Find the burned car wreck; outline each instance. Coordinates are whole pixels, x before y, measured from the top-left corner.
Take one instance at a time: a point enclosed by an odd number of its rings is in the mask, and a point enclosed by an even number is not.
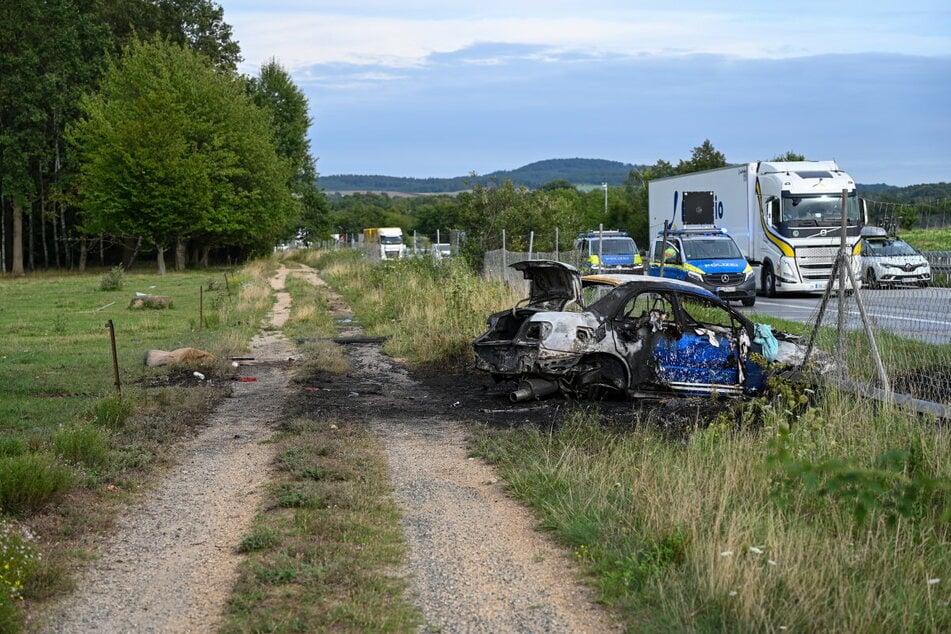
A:
[[[769,327],[754,323],[703,288],[678,280],[640,276],[590,276],[582,279],[577,268],[553,261],[526,261],[511,265],[529,280],[529,297],[512,308],[489,316],[488,330],[473,342],[476,368],[490,373],[497,381],[510,380],[519,382],[509,398],[514,402],[541,397],[559,392],[572,397],[595,399],[608,397],[647,398],[668,395],[697,396],[713,394],[728,396],[754,395],[763,389],[770,369],[801,361],[805,346],[800,338],[771,331]]]

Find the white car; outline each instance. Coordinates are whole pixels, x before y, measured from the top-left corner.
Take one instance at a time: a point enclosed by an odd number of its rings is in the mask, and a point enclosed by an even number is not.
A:
[[[875,227],[863,229],[863,242],[861,254],[862,262],[862,274],[864,285],[869,288],[899,285],[914,285],[923,287],[928,286],[932,278],[931,268],[926,258],[909,244],[900,238],[888,236],[883,229]]]

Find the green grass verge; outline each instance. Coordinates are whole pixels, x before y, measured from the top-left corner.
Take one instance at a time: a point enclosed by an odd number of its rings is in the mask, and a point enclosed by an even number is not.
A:
[[[556,429],[481,430],[477,435],[477,452],[496,463],[515,495],[540,511],[543,524],[592,572],[602,600],[618,608],[633,632],[849,631],[854,632],[947,631],[951,626],[949,570],[951,566],[948,515],[951,499],[951,452],[948,433],[892,413],[860,409],[847,400],[830,396],[814,409],[794,407],[796,414],[786,413],[782,400],[768,405],[764,430],[741,430],[722,423],[696,432],[682,445],[643,430],[611,431],[580,413]]]

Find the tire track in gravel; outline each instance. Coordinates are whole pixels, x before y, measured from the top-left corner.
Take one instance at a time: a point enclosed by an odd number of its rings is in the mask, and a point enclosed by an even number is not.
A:
[[[264,330],[252,339],[250,348],[256,364],[242,369],[241,374],[257,379],[253,382],[234,382],[231,398],[225,399],[209,417],[201,432],[178,449],[175,464],[142,505],[129,509],[119,520],[108,544],[103,544],[97,558],[82,575],[74,594],[60,602],[47,617],[44,632],[163,633],[214,632],[234,583],[241,558],[236,549],[259,510],[274,458],[273,445],[266,443],[272,433],[272,423],[284,415],[288,389],[287,362],[295,350],[279,331],[289,316],[291,297],[283,288],[289,271],[283,266],[269,282],[277,297]]]

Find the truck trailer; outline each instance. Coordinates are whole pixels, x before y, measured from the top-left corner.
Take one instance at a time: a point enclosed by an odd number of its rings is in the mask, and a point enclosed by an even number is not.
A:
[[[808,292],[825,290],[839,249],[842,220],[842,191],[846,191],[846,237],[853,273],[860,278],[859,253],[862,227],[867,216],[864,201],[858,198],[854,181],[832,161],[798,161],[749,163],[653,180],[648,184],[650,236],[664,231],[665,220],[673,229],[692,224],[709,224],[726,229],[743,254],[758,271],[756,276],[759,290],[770,297],[783,292]],[[695,200],[708,200],[712,195],[712,205],[694,205]]]

